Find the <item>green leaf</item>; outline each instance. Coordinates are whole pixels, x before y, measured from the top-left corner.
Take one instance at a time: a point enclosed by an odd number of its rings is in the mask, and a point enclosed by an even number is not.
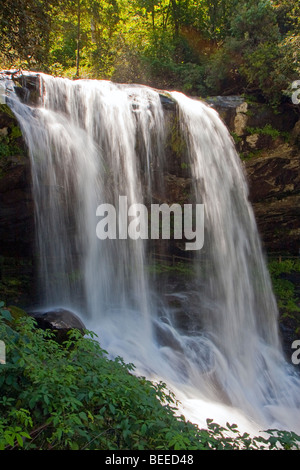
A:
[[[88,419],[88,418],[85,412],[80,412],[79,415],[80,419],[84,420],[82,421],[87,421]]]
[[[18,443],[22,448],[24,444],[24,443],[21,435],[19,434],[17,434],[16,437]]]
[[[2,317],[6,320],[10,322],[14,319],[13,318],[11,314],[8,310],[2,309],[0,309],[0,313]]]
[[[115,406],[111,403],[109,403],[109,408],[112,414],[115,414],[116,408],[115,410]]]
[[[141,428],[141,434],[144,435],[146,434],[147,430],[147,425],[148,424],[144,423]]]
[[[14,439],[12,435],[8,433],[5,433],[4,436],[6,441],[10,446],[14,446]]]

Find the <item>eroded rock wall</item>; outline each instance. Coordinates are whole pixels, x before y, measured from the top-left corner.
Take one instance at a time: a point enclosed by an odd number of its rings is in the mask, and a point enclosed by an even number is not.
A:
[[[209,100],[209,104],[216,108],[229,129],[236,144],[237,149],[242,158],[249,187],[249,197],[254,209],[258,226],[265,249],[269,252],[287,253],[298,256],[300,252],[300,124],[299,116],[300,109],[287,108],[279,112],[275,112],[263,104],[246,102],[240,97],[217,97]]]

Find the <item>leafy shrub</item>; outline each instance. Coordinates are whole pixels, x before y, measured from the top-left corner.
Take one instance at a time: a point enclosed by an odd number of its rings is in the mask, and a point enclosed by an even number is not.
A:
[[[7,363],[0,366],[0,449],[79,449],[104,449],[108,450],[129,449],[161,449],[170,450],[201,449],[276,448],[280,446],[287,448],[299,446],[300,438],[293,433],[279,433],[271,430],[269,440],[262,437],[252,438],[247,434],[240,435],[236,425],[228,425],[226,429],[211,421],[207,420],[207,429],[200,430],[181,416],[177,416],[176,400],[163,383],[154,384],[144,378],[132,375],[133,365],[124,363],[122,359],[109,360],[106,353],[100,346],[93,333],[87,332],[84,338],[76,329],[70,332],[68,340],[63,344],[56,342],[52,332],[36,328],[35,321],[29,317],[21,317],[14,321],[2,302],[0,312],[0,337],[5,341],[7,352]]]

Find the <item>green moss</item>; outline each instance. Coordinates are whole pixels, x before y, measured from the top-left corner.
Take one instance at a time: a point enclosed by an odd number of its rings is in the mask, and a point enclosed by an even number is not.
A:
[[[23,141],[18,139],[21,139],[22,135],[20,128],[16,125],[8,125],[8,133],[5,135],[0,135],[0,162],[2,158],[5,160],[9,157],[19,155],[23,156],[25,153],[23,146]]]
[[[186,155],[187,151],[187,147],[185,139],[183,139],[180,132],[180,128],[178,120],[178,118],[176,118],[172,128],[171,137],[171,148],[174,153],[179,156],[182,157],[182,155]]]
[[[9,145],[6,143],[3,137],[1,137],[0,140],[0,158],[5,157],[10,155]]]
[[[181,169],[188,169],[189,165],[187,163],[183,162],[181,164]]]
[[[19,155],[24,155],[24,151],[22,137],[22,133],[15,116],[9,107],[5,104],[0,104],[0,113],[4,116],[5,128],[7,128],[7,132],[3,133],[0,137],[0,159],[12,156]]]
[[[261,156],[262,156],[263,152],[264,151],[260,149],[258,150],[246,152],[242,152],[240,153],[240,157],[242,161],[246,161],[251,159],[253,158],[257,158]]]
[[[236,144],[240,143],[242,140],[243,139],[234,132],[231,132],[231,135],[233,139]]]
[[[269,124],[266,124],[263,128],[259,128],[249,127],[246,128],[246,132],[251,135],[257,134],[260,135],[264,135],[269,136],[274,140],[275,140],[280,137],[284,138],[285,140],[289,138],[289,134],[285,132],[282,132],[277,129],[273,128],[273,126]]]
[[[8,105],[4,104],[0,104],[0,112],[8,115],[9,117],[14,119],[15,120],[16,118],[14,114],[11,109],[10,109]]]
[[[14,124],[11,128],[10,139],[13,139],[11,140],[18,138],[22,136],[22,134],[21,130],[19,126],[14,126]]]

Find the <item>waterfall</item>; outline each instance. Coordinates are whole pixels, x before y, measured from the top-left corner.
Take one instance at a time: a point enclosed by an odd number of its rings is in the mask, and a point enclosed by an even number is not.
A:
[[[148,207],[154,202],[157,189],[164,190],[163,171],[168,169],[169,162],[166,153],[166,118],[159,93],[147,87],[114,84],[108,81],[82,80],[72,81],[40,74],[41,103],[35,108],[21,102],[15,93],[11,93],[8,102],[20,124],[30,154],[36,221],[36,239],[39,262],[39,282],[43,308],[62,306],[76,311],[88,327],[99,335],[100,344],[113,356],[120,356],[136,365],[137,372],[154,379],[162,379],[179,394],[187,413],[217,419],[209,414],[213,403],[227,413],[226,420],[232,423],[235,412],[262,428],[276,427],[300,432],[299,378],[284,360],[278,333],[278,313],[252,208],[248,201],[248,190],[241,163],[227,129],[216,112],[198,100],[193,100],[177,92],[169,93],[178,110],[179,133],[185,144],[194,201],[204,205],[204,249],[192,252],[195,271],[194,279],[173,288],[159,279],[153,280],[147,268],[151,239],[130,239],[127,235],[125,217],[117,215],[118,238],[101,240],[96,236],[97,208],[100,204],[110,204],[119,215],[126,196],[126,205],[142,204]],[[178,302],[175,309],[167,300],[170,296]],[[184,321],[178,322],[178,309],[184,313]]]

